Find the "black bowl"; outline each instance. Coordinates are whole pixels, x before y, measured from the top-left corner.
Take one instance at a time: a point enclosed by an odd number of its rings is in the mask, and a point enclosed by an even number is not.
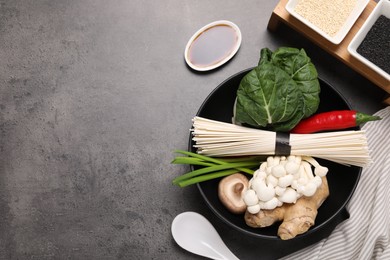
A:
[[[318,210],[318,214],[314,226],[310,228],[307,232],[296,237],[290,240],[283,241],[277,236],[277,232],[279,224],[264,228],[252,228],[246,225],[243,214],[239,215],[232,214],[223,206],[218,197],[217,187],[220,179],[204,182],[197,184],[199,190],[206,203],[217,216],[230,226],[243,233],[257,238],[269,240],[274,240],[285,245],[288,243],[294,243],[295,250],[309,245],[318,241],[323,238],[328,236],[339,223],[349,217],[349,215],[345,208],[354,192],[359,180],[362,168],[353,166],[350,167],[324,160],[318,159],[320,164],[329,168],[327,176],[329,185],[330,195]],[[236,97],[236,92],[241,80],[252,68],[240,72],[232,76],[219,85],[206,99],[196,115],[206,118],[231,123],[234,102]],[[321,90],[320,97],[320,104],[317,113],[327,111],[335,110],[352,109],[347,102],[337,91],[324,81],[320,79]],[[195,152],[193,145],[192,136],[190,135],[189,151]]]

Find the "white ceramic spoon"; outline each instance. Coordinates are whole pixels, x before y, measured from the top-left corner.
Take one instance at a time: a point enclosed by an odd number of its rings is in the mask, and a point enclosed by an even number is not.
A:
[[[174,239],[178,245],[190,252],[213,259],[238,259],[226,246],[217,232],[210,222],[206,218],[199,214],[194,212],[185,212],[176,216],[172,223],[171,231]]]

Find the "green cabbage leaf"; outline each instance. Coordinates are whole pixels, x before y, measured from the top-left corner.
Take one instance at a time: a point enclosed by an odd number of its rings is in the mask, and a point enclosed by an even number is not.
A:
[[[318,74],[315,67],[303,49],[299,49],[286,47],[282,47],[273,52],[267,48],[262,49],[258,66],[245,75],[241,81],[237,93],[237,99],[235,105],[235,122],[248,125],[259,128],[264,128],[276,131],[289,131],[302,119],[314,114],[318,108],[319,102],[320,85],[318,79]]]

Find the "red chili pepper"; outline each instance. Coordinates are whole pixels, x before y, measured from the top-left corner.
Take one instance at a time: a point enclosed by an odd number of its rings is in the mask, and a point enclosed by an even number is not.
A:
[[[352,110],[336,110],[338,111],[333,111],[321,113],[317,114],[305,119],[301,120],[291,131],[291,133],[295,133],[304,134],[330,130],[339,130],[357,126],[368,121],[378,120],[382,119],[378,116],[374,116],[365,114]]]

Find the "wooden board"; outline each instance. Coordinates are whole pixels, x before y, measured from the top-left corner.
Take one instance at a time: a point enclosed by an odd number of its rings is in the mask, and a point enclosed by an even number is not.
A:
[[[295,30],[299,32],[326,51],[343,62],[348,66],[359,73],[384,90],[390,95],[390,82],[385,78],[349,54],[347,49],[349,44],[355,35],[359,30],[375,7],[377,3],[375,1],[371,0],[354,25],[341,43],[337,45],[330,42],[288,13],[285,7],[288,1],[289,0],[281,0],[274,10],[268,24],[268,29],[273,32],[277,29],[281,22],[286,24]],[[383,103],[390,105],[390,98],[386,98]]]

